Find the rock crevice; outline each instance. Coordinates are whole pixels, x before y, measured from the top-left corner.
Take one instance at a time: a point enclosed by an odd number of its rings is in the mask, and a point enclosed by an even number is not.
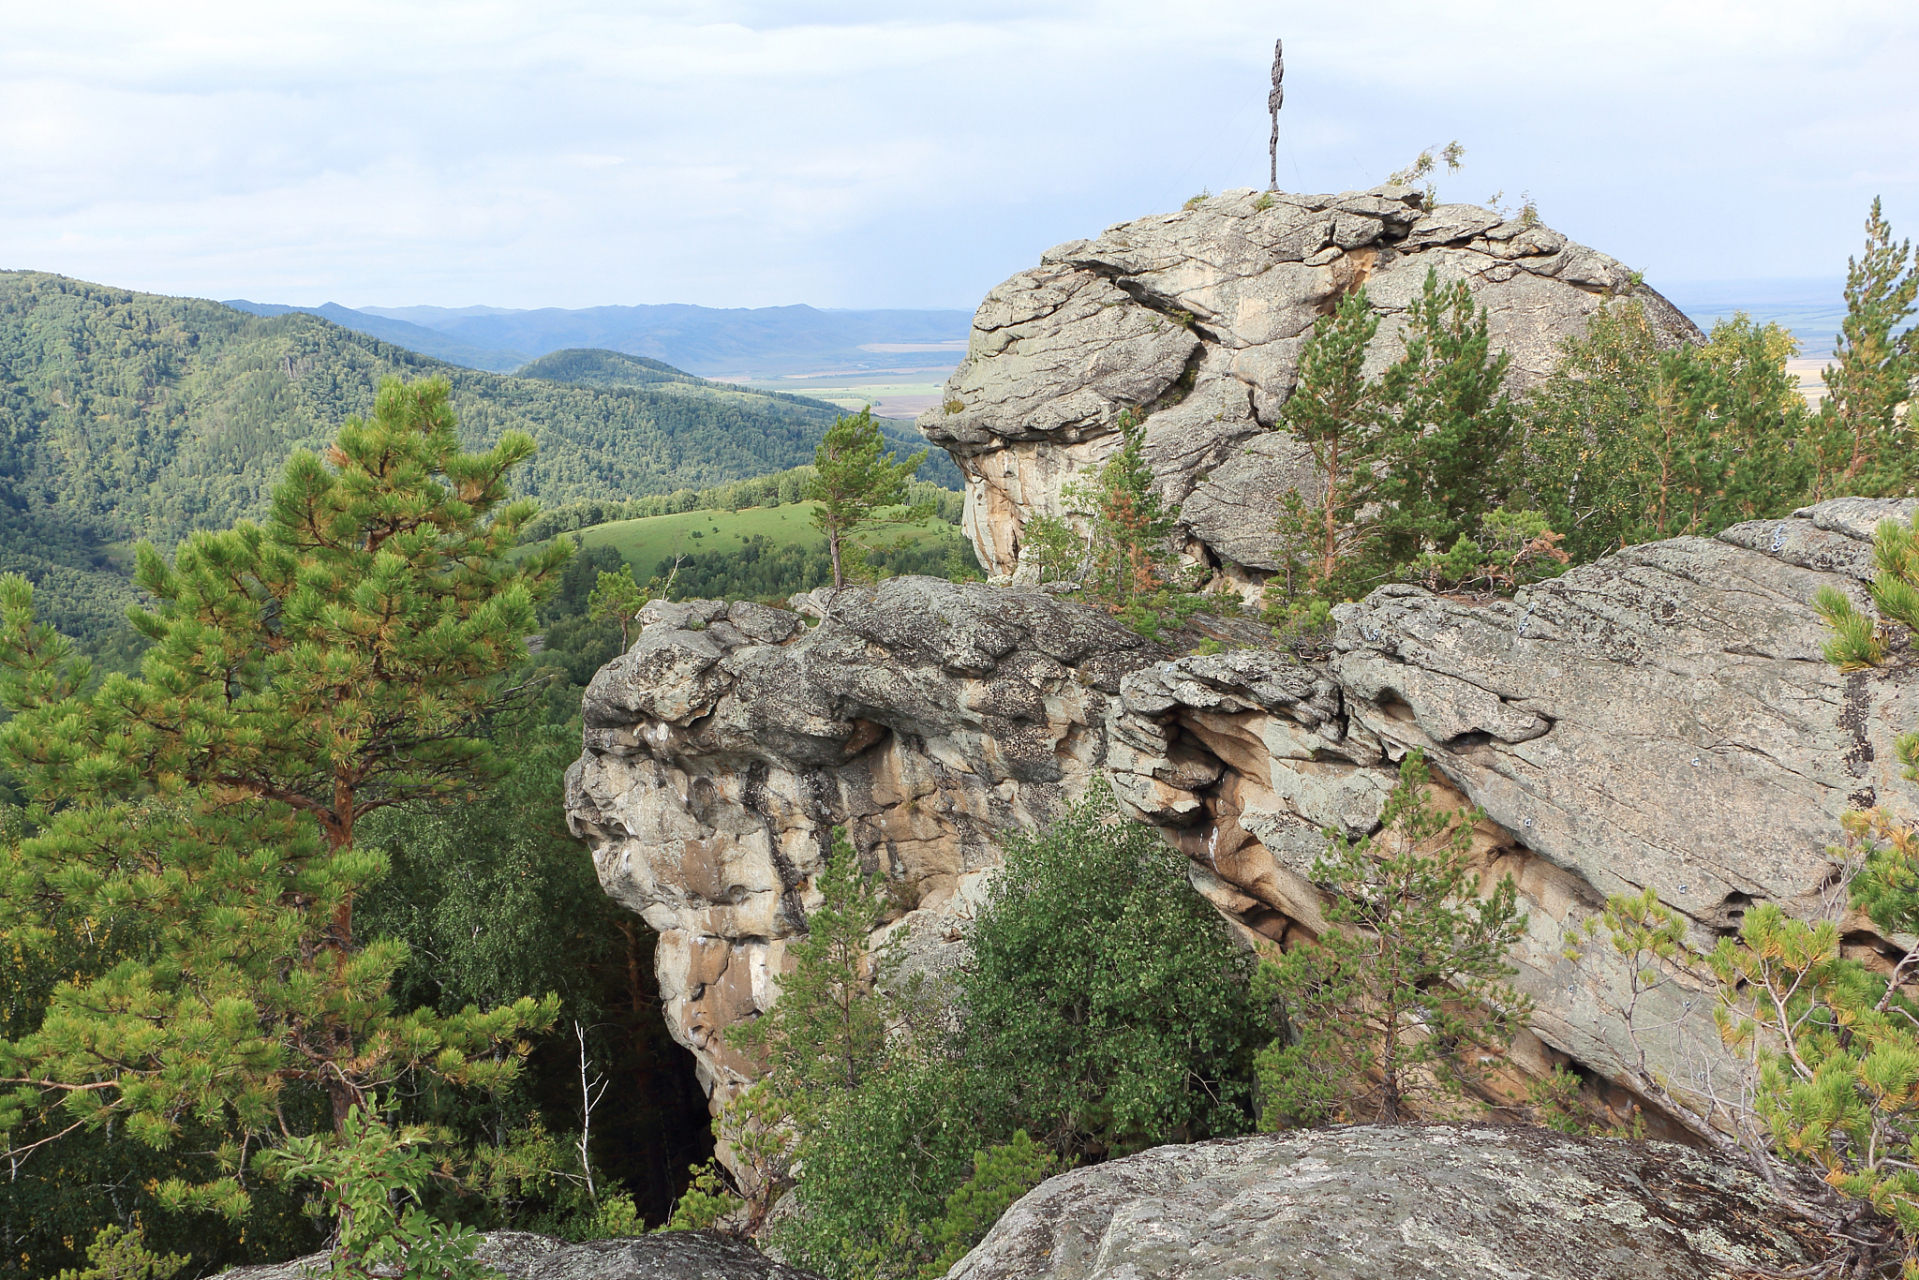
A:
[[[1389,186],[1338,195],[1227,192],[1171,214],[1138,219],[1047,251],[1036,266],[991,291],[977,313],[966,357],[918,425],[928,439],[952,453],[967,478],[966,528],[990,573],[1011,574],[1017,569],[1024,522],[1034,514],[1060,514],[1062,485],[1104,459],[1117,445],[1117,415],[1126,408],[1150,411],[1144,450],[1167,500],[1179,504],[1189,554],[1258,575],[1278,569],[1271,544],[1274,494],[1311,483],[1305,450],[1272,428],[1296,378],[1299,354],[1314,322],[1361,284],[1382,321],[1367,369],[1374,374],[1400,355],[1404,315],[1431,269],[1447,284],[1464,281],[1487,311],[1494,345],[1511,355],[1513,387],[1526,388],[1550,371],[1561,339],[1578,333],[1607,297],[1639,299],[1661,337],[1672,343],[1701,337],[1694,325],[1618,263],[1543,226],[1470,205],[1425,206],[1412,188]]]
[[[1406,752],[1424,751],[1446,802],[1483,810],[1472,845],[1487,886],[1513,874],[1529,924],[1512,960],[1538,1014],[1510,1062],[1524,1076],[1570,1062],[1624,1085],[1638,1053],[1620,1019],[1628,977],[1606,947],[1569,961],[1582,925],[1610,893],[1653,889],[1706,950],[1762,900],[1807,917],[1829,910],[1829,848],[1847,810],[1870,798],[1905,804],[1893,739],[1919,720],[1919,684],[1908,665],[1841,676],[1820,656],[1825,630],[1811,602],[1824,585],[1864,592],[1872,525],[1912,505],[1843,503],[1723,533],[1635,547],[1499,602],[1475,603],[1398,585],[1337,609],[1333,657],[1314,664],[1259,647],[1172,658],[1100,613],[1042,593],[912,578],[796,601],[816,616],[717,601],[648,605],[640,640],[596,678],[586,698],[586,750],[567,778],[570,822],[590,843],[605,888],[662,932],[658,969],[670,1028],[694,1052],[717,1103],[754,1070],[724,1046],[723,1029],[768,1007],[789,940],[803,933],[830,827],[842,823],[898,903],[886,932],[908,938],[917,965],[953,963],[962,926],[1011,831],[1038,829],[1102,777],[1130,812],[1188,855],[1194,885],[1250,936],[1276,940],[1326,927],[1311,869],[1329,827],[1357,837],[1374,830]],[[1640,1036],[1658,1069],[1673,1075],[1724,1070],[1704,984],[1653,996]],[[1870,921],[1842,921],[1851,954],[1882,965]]]
[[[998,859],[1005,832],[1042,826],[1082,793],[1105,759],[1107,709],[1126,674],[1165,655],[1109,618],[1044,595],[903,577],[874,589],[815,594],[797,601],[817,616],[810,628],[800,613],[712,601],[646,605],[639,640],[595,677],[584,698],[585,750],[566,778],[569,823],[589,843],[604,888],[661,933],[657,966],[669,1029],[696,1054],[704,1084],[719,1103],[754,1070],[723,1043],[724,1029],[768,1007],[789,939],[803,935],[833,825],[845,825],[868,870],[881,875],[914,936],[935,954],[945,947],[950,922]]]

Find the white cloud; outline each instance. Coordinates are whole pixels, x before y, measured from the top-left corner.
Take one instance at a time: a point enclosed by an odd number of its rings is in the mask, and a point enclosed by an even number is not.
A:
[[[1,0],[0,262],[165,291],[305,302],[561,305],[651,301],[964,306],[1051,244],[1213,189],[1264,182],[1266,68],[1274,33],[1288,37],[1288,91],[1280,183],[1314,191],[1369,184],[1431,142],[1465,141],[1469,167],[1441,189],[1462,199],[1530,190],[1552,224],[1664,279],[1837,274],[1875,192],[1901,227],[1919,221],[1919,112],[1902,89],[1919,52],[1919,17],[1895,3],[1596,3],[1550,6],[1506,0],[1355,5],[1155,2],[978,4],[626,3],[31,4]]]

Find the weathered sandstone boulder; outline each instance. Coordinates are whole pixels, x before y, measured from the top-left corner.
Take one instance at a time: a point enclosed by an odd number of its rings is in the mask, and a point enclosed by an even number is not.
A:
[[[967,479],[965,526],[990,574],[1015,572],[1026,519],[1059,512],[1060,485],[1112,452],[1121,409],[1148,411],[1146,451],[1167,499],[1180,504],[1189,553],[1214,564],[1270,572],[1274,494],[1306,482],[1303,451],[1285,435],[1266,434],[1295,382],[1299,353],[1314,321],[1362,283],[1382,321],[1370,358],[1374,372],[1398,357],[1405,311],[1432,268],[1444,284],[1464,280],[1489,313],[1493,342],[1512,355],[1512,382],[1522,388],[1549,372],[1560,340],[1578,333],[1606,297],[1629,295],[1642,301],[1659,332],[1673,342],[1699,338],[1697,327],[1617,262],[1543,226],[1472,205],[1446,204],[1428,210],[1419,191],[1391,186],[1331,196],[1230,191],[1175,212],[1115,225],[1096,239],[1065,243],[990,292],[976,314],[968,351],[936,406],[917,420],[925,437],[951,452]]]
[[[1805,918],[1844,907],[1829,900],[1833,867],[1825,855],[1848,808],[1875,804],[1914,817],[1914,787],[1901,780],[1893,740],[1919,723],[1919,679],[1903,657],[1883,670],[1840,675],[1821,657],[1826,631],[1811,604],[1821,586],[1836,585],[1864,604],[1872,527],[1885,515],[1909,518],[1913,503],[1840,500],[1779,520],[1735,526],[1714,539],[1684,538],[1627,549],[1504,601],[1472,604],[1397,585],[1337,610],[1336,656],[1326,665],[1301,665],[1283,652],[1251,650],[1158,663],[1125,678],[1108,761],[1118,795],[1192,857],[1195,883],[1225,912],[1268,937],[1323,929],[1320,893],[1306,876],[1328,826],[1357,836],[1373,829],[1405,751],[1422,748],[1452,793],[1486,811],[1475,840],[1488,887],[1509,872],[1518,883],[1529,931],[1515,954],[1519,986],[1538,1002],[1533,1031],[1557,1053],[1548,1060],[1522,1039],[1527,1075],[1567,1056],[1622,1084],[1636,1055],[1621,1017],[1628,976],[1608,947],[1589,947],[1576,963],[1564,951],[1607,894],[1648,889],[1691,922],[1694,946],[1706,951],[1761,900]],[[1641,1006],[1639,1025],[1655,1069],[1680,1082],[1725,1068],[1705,983],[1665,988]],[[1892,945],[1855,913],[1842,923],[1852,953],[1875,963]]]
[[[756,605],[705,601],[645,606],[638,642],[596,676],[584,698],[585,752],[567,776],[567,806],[572,830],[589,841],[604,888],[659,931],[658,974],[669,1029],[694,1052],[716,1106],[754,1069],[720,1039],[724,1028],[769,1006],[788,940],[804,933],[832,825],[845,824],[867,867],[883,876],[900,908],[916,965],[938,968],[958,937],[958,924],[1009,831],[1040,827],[1085,789],[1105,759],[1105,722],[1123,676],[1165,655],[1103,614],[1043,594],[902,577],[870,590],[819,593],[801,601],[817,618]]]
[[[476,1256],[507,1280],[819,1280],[813,1273],[777,1262],[744,1242],[711,1232],[674,1232],[631,1238],[574,1244],[529,1232],[489,1232]],[[302,1280],[331,1274],[327,1255],[317,1254],[285,1263],[236,1269],[223,1273],[224,1280]]]
[[[950,1280],[1324,1280],[1482,1280],[1494,1276],[1542,1280],[1693,1280],[1787,1273],[1822,1257],[1827,1247],[1816,1224],[1790,1211],[1757,1176],[1672,1144],[1575,1138],[1540,1129],[1484,1126],[1354,1126],[1164,1147],[1054,1177],[1021,1199],[949,1274]]]
[[[1840,676],[1823,659],[1814,594],[1832,584],[1865,603],[1873,525],[1913,504],[1846,499],[1720,534],[1633,547],[1503,601],[1473,602],[1394,585],[1338,610],[1334,658],[1308,665],[1279,650],[1248,648],[1170,659],[1104,615],[1043,593],[916,579],[798,601],[822,619],[748,604],[649,604],[640,641],[596,677],[585,702],[586,750],[568,777],[570,822],[590,843],[605,888],[660,931],[659,978],[673,1035],[694,1050],[715,1106],[754,1070],[721,1042],[723,1029],[769,1006],[789,939],[802,933],[830,826],[846,823],[867,865],[891,885],[913,966],[936,970],[962,956],[961,930],[1009,832],[1038,828],[1103,772],[1124,804],[1189,854],[1193,884],[1251,936],[1321,931],[1323,896],[1308,874],[1326,828],[1370,832],[1408,749],[1424,749],[1448,798],[1483,809],[1474,844],[1488,886],[1512,874],[1529,926],[1512,958],[1538,1012],[1506,1064],[1523,1081],[1571,1061],[1603,1085],[1631,1090],[1640,1047],[1665,1079],[1703,1083],[1730,1066],[1711,1021],[1711,983],[1678,981],[1641,1002],[1637,1046],[1622,1019],[1629,974],[1607,946],[1580,946],[1580,928],[1613,892],[1649,889],[1690,922],[1693,946],[1706,951],[1761,900],[1801,916],[1837,913],[1827,856],[1847,809],[1875,803],[1917,817],[1892,742],[1919,722],[1919,684],[1903,648],[1885,669]],[[1849,952],[1874,964],[1900,946],[1854,913],[1841,922]]]

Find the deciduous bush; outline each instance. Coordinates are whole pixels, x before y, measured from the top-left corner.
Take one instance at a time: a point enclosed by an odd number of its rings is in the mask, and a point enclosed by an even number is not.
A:
[[[1168,848],[1155,829],[1122,818],[1110,793],[1099,788],[1040,835],[1014,838],[969,935],[975,958],[960,980],[962,1019],[958,1055],[996,1121],[989,1127],[1000,1136],[1022,1127],[1066,1158],[1120,1153],[1166,1142],[1243,1132],[1251,1125],[1252,1055],[1259,1022],[1249,989],[1255,960],[1187,881],[1185,857]]]

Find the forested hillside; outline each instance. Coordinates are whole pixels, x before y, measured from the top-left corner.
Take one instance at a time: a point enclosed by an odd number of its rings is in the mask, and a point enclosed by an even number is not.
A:
[[[369,412],[379,378],[445,376],[467,443],[485,446],[509,428],[528,431],[540,445],[538,456],[515,478],[520,492],[548,503],[637,496],[710,486],[806,463],[836,410],[830,405],[677,377],[613,387],[509,377],[451,366],[299,312],[262,318],[210,301],[143,294],[36,272],[0,272],[0,570],[24,570],[39,584],[43,615],[70,632],[95,635],[116,624],[131,593],[122,570],[131,542],[147,537],[166,549],[192,528],[221,528],[262,513],[270,485],[294,448],[321,446],[347,416]]]

